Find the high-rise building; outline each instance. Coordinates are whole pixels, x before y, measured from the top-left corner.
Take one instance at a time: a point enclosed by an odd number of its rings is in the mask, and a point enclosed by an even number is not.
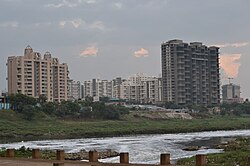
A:
[[[69,81],[69,99],[74,101],[77,100],[81,99],[82,97],[82,91],[81,87],[82,89],[81,83],[80,81],[70,80]]]
[[[161,44],[162,73],[163,91],[163,102],[173,102],[177,104],[202,104],[206,105],[211,104],[216,104],[220,103],[220,91],[219,64],[219,48],[214,46],[210,47],[206,46],[199,42],[194,42],[189,44],[185,43],[181,40],[171,40]]]
[[[240,96],[240,87],[241,86],[237,85],[231,83],[229,84],[223,85],[222,88],[222,101],[227,103],[231,103],[235,102],[238,103],[242,103],[243,101],[243,100]]]
[[[113,81],[104,80],[96,79],[91,79],[93,80],[85,81],[84,82],[84,96],[82,97],[88,97],[86,96],[95,97],[107,97],[112,98],[113,96]]]
[[[149,103],[156,104],[162,101],[162,79],[157,77],[148,76],[145,74],[141,73],[139,74],[135,74],[131,76],[128,77],[128,79],[123,79],[120,77],[118,77],[110,81],[106,80],[94,79],[88,81],[84,81],[84,97],[90,96],[96,98],[101,97],[105,97],[121,99],[135,103]]]
[[[64,100],[68,100],[68,82],[69,78],[68,75],[69,73],[67,64],[64,63],[60,64],[58,58],[53,58],[49,52],[44,53],[43,59],[39,52],[34,52],[30,46],[27,46],[24,51],[24,56],[14,56],[8,57],[7,63],[8,79],[7,77],[8,83],[8,93],[11,94],[21,93],[29,96],[37,98],[41,95],[46,96],[48,101],[60,102]]]
[[[127,80],[123,80],[119,85],[115,85],[114,88],[114,97],[121,99],[124,99],[131,102],[140,103],[150,103],[154,104],[158,103],[162,101],[162,92],[161,78],[154,77],[150,76],[145,75],[147,74],[139,73],[141,74],[137,74],[130,76],[129,76]]]

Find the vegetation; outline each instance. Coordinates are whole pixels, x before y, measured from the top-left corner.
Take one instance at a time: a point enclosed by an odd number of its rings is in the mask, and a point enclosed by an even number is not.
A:
[[[246,102],[242,103],[234,103],[230,104],[224,103],[220,105],[221,111],[221,115],[229,115],[231,114],[239,116],[242,115],[246,114],[250,114],[250,102]]]
[[[0,111],[0,141],[5,142],[38,139],[70,138],[91,137],[118,136],[132,134],[155,134],[172,133],[204,131],[219,130],[250,129],[250,117],[249,113],[250,105],[247,101],[245,104],[221,105],[220,112],[211,112],[210,108],[202,106],[189,106],[196,111],[191,115],[196,118],[189,120],[178,119],[156,120],[151,120],[144,118],[132,116],[134,115],[129,113],[129,109],[122,106],[106,105],[103,103],[109,99],[103,97],[101,102],[93,102],[93,98],[89,97],[84,101],[65,101],[60,103],[46,102],[46,97],[42,96],[36,99],[20,94],[9,96],[9,99],[13,110],[6,110]],[[237,110],[240,110],[240,113],[233,113]]]
[[[23,146],[18,149],[14,149],[15,157],[27,158],[31,158],[32,156],[32,149],[28,148],[27,148],[24,146]],[[56,159],[56,155],[55,151],[51,150],[41,150],[41,158],[44,159]],[[5,157],[6,153],[6,149],[5,148],[1,148],[3,149],[0,149],[0,157]]]
[[[250,152],[250,138],[239,138],[234,141],[228,143],[230,144],[220,146],[220,148],[222,148],[224,149],[224,153],[218,154],[208,154],[206,158],[207,162],[207,166],[233,166],[237,165],[239,166],[243,166],[247,165],[247,160],[249,156]],[[183,159],[179,160],[178,163],[180,165],[191,166],[195,165],[195,157],[190,157],[192,158]]]
[[[10,110],[0,111],[0,137],[2,142],[8,142],[37,139],[52,139],[92,137],[119,136],[133,134],[156,134],[171,133],[190,132],[216,130],[250,129],[249,115],[243,116],[222,116],[218,115],[205,118],[198,118],[190,120],[175,119],[163,120],[151,120],[140,118],[136,118],[131,115],[123,115],[119,120],[115,120],[71,119],[67,119],[67,120],[55,117],[51,117],[41,112],[34,117],[32,121],[25,120],[21,114]]]
[[[43,113],[51,116],[63,118],[67,118],[90,119],[105,119],[116,120],[120,119],[120,116],[124,114],[128,114],[129,112],[127,108],[120,106],[115,106],[111,105],[107,106],[104,102],[92,102],[93,100],[91,98],[87,98],[86,101],[64,101],[60,103],[46,102],[46,97],[41,96],[37,99],[20,94],[16,94],[9,97],[10,104],[12,105],[12,109],[23,116],[23,118],[30,121],[34,119],[35,115]],[[104,98],[103,101],[108,100]]]

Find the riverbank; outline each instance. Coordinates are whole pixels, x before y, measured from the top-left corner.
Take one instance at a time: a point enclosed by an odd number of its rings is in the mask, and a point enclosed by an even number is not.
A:
[[[224,153],[214,154],[207,154],[206,156],[207,166],[233,166],[237,165],[242,166],[247,165],[247,160],[249,156],[250,152],[250,138],[238,138],[236,139],[231,141],[225,144],[219,145],[218,144],[217,148],[224,149]],[[190,166],[195,165],[195,157],[190,157],[192,158],[188,158],[179,160],[177,164],[180,165]]]
[[[65,153],[77,153],[81,151],[86,151],[95,150],[99,152],[109,149],[115,152],[129,152],[130,160],[131,163],[136,163],[155,164],[159,163],[159,158],[160,154],[165,153],[170,153],[174,164],[176,160],[193,156],[197,154],[204,153],[206,154],[211,153],[219,153],[223,152],[219,149],[214,149],[212,145],[218,145],[225,142],[225,137],[227,141],[232,138],[241,137],[250,137],[250,130],[233,130],[231,131],[216,131],[188,133],[167,134],[140,135],[117,137],[95,138],[69,139],[57,140],[28,141],[11,143],[9,144],[0,144],[0,149],[10,149],[14,148],[17,149],[23,147],[34,149],[46,150],[50,150],[54,151],[58,149],[62,149],[65,150]],[[199,142],[199,146],[206,147],[210,147],[213,149],[204,149],[196,151],[185,151],[181,150],[188,144],[190,143],[194,144]],[[101,159],[100,162],[109,163],[115,163],[119,162],[119,157],[112,157],[105,159]]]
[[[67,119],[69,120],[44,117],[31,121],[23,120],[16,112],[6,112],[0,111],[0,137],[1,143],[32,140],[53,139],[66,139],[75,138],[98,137],[107,137],[142,134],[157,134],[178,133],[195,132],[206,131],[227,130],[246,129],[250,129],[250,116],[220,116],[216,115],[204,118],[184,119],[149,120],[144,118],[124,117],[120,120],[111,121],[103,120],[90,121],[77,119]]]
[[[83,149],[78,152],[72,153],[65,153],[65,160],[71,160],[78,161],[85,160],[89,160],[89,152]],[[20,158],[32,158],[32,149],[28,148],[27,148],[24,146],[14,150],[15,157]],[[119,156],[119,153],[110,149],[105,149],[107,150],[104,150],[97,152],[98,156],[98,159],[105,159],[107,158]],[[48,150],[40,149],[41,159],[50,160],[56,160],[56,151],[54,150]],[[6,150],[7,149],[3,148],[1,149],[0,150],[0,157],[5,157],[6,155]]]

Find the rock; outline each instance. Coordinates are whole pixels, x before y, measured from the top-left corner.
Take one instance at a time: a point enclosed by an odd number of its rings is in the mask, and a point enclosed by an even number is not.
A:
[[[189,146],[184,148],[181,150],[188,151],[195,151],[200,150],[200,147],[198,146]]]
[[[81,150],[80,152],[74,153],[66,153],[65,156],[65,160],[89,160],[89,152],[88,152],[85,150]],[[100,151],[98,153],[98,157],[99,159],[103,159],[113,157],[119,156],[119,153],[110,149],[106,149],[108,150]]]

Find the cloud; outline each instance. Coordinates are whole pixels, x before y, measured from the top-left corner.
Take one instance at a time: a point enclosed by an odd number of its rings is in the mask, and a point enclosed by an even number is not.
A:
[[[134,52],[134,56],[138,58],[141,57],[148,57],[148,55],[149,51],[143,48],[139,49],[139,50]]]
[[[106,30],[104,23],[101,21],[95,21],[91,23],[88,23],[81,19],[82,18],[76,18],[78,19],[67,20],[63,20],[58,23],[60,25],[58,26],[64,27],[68,24],[74,27],[74,28],[78,28],[82,27],[84,29],[95,29],[103,31]]]
[[[3,28],[7,27],[11,27],[14,28],[18,27],[19,23],[15,21],[9,21],[11,22],[6,22],[0,23],[0,27],[5,27]]]
[[[249,42],[240,42],[238,43],[230,43],[220,44],[214,45],[214,46],[222,48],[233,47],[238,48],[243,47],[249,45]]]
[[[87,0],[86,3],[89,4],[93,4],[97,3],[96,0]]]
[[[105,27],[102,21],[96,21],[94,22],[88,26],[92,29],[98,29],[103,31],[104,29],[105,31]]]
[[[220,56],[220,66],[224,71],[228,77],[231,77],[236,78],[238,75],[240,64],[239,59],[240,61],[241,54],[224,54]]]
[[[80,18],[76,18],[78,19],[67,20],[63,20],[59,22],[59,26],[64,27],[67,25],[65,24],[69,24],[75,28],[79,28],[81,26],[86,26],[86,22]]]
[[[80,25],[85,24],[85,23],[86,22],[81,19],[76,19],[71,21],[70,21],[75,28],[78,28]]]
[[[117,9],[121,9],[123,6],[123,4],[119,2],[118,2],[114,4]]]
[[[78,1],[78,3],[74,3],[71,1],[66,0],[62,0],[60,3],[56,4],[46,4],[45,7],[54,8],[68,7],[72,8],[73,7],[77,7],[79,2],[81,1]]]
[[[60,21],[59,24],[61,27],[64,27],[66,23],[66,21]]]
[[[88,47],[81,52],[80,55],[81,57],[96,56],[98,52],[98,48],[95,47],[95,46],[92,46]]]
[[[96,0],[61,0],[60,2],[56,4],[50,3],[51,4],[46,4],[45,7],[52,8],[70,7],[69,8],[77,7],[83,3],[89,4],[93,4],[97,3]]]

